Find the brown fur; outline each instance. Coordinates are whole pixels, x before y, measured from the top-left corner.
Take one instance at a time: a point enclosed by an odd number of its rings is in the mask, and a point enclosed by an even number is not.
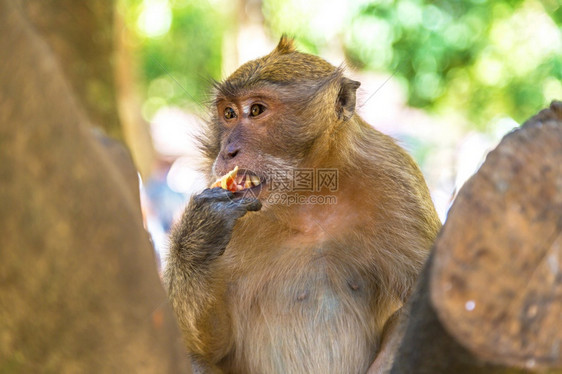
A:
[[[217,87],[214,114],[207,141],[210,181],[236,166],[266,177],[271,171],[301,168],[336,168],[339,172],[339,186],[335,192],[324,190],[299,194],[334,195],[338,204],[281,205],[269,203],[267,197],[273,193],[267,189],[259,195],[263,208],[258,212],[250,212],[238,220],[224,254],[209,263],[199,264],[186,254],[193,245],[186,237],[198,237],[184,227],[192,225],[187,217],[175,229],[166,275],[169,293],[185,337],[186,343],[196,362],[209,372],[254,373],[365,373],[377,355],[382,331],[386,321],[403,303],[410,294],[440,225],[422,175],[412,159],[392,139],[369,126],[355,112],[355,92],[359,84],[343,76],[342,71],[317,57],[297,52],[288,38],[282,38],[277,48],[269,55],[244,65]],[[243,115],[242,110],[257,101],[268,107],[262,116],[254,118]],[[225,106],[236,108],[240,116],[233,121],[222,120]],[[233,158],[224,153],[229,146],[239,150]]]

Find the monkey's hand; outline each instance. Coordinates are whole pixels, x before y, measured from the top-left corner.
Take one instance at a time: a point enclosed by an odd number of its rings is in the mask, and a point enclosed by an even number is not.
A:
[[[183,215],[181,222],[177,225],[172,234],[172,250],[178,250],[183,256],[188,255],[192,261],[209,261],[223,254],[226,247],[231,238],[233,228],[237,220],[243,216],[249,211],[257,211],[261,209],[261,203],[256,198],[242,197],[237,197],[235,193],[218,187],[206,189],[200,194],[193,197]]]

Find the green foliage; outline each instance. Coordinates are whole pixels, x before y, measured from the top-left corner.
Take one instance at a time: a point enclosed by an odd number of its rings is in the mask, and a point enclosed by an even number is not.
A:
[[[497,115],[509,115],[518,121],[523,121],[556,98],[562,99],[562,4],[558,0],[320,0],[262,0],[262,11],[271,35],[288,34],[295,37],[300,49],[312,53],[343,49],[348,64],[358,69],[380,71],[393,75],[406,85],[409,105],[437,112],[454,112],[463,116],[482,129]],[[144,113],[146,117],[165,104],[185,105],[205,101],[210,79],[221,79],[223,34],[235,32],[239,19],[231,15],[241,15],[245,6],[258,4],[249,0],[238,3],[225,0],[121,0],[128,3],[127,21],[140,39],[139,52],[147,95]],[[142,30],[143,16],[159,13],[153,10],[154,6],[169,9],[169,22],[165,23],[165,15],[160,17],[162,29],[147,33]]]
[[[198,104],[206,100],[211,80],[221,78],[222,47],[223,37],[227,24],[222,13],[214,6],[206,1],[177,0],[169,2],[165,0],[129,0],[128,24],[131,29],[136,31],[136,35],[139,40],[138,53],[137,57],[140,61],[143,81],[146,89],[146,101],[142,111],[145,118],[150,119],[157,109],[166,105],[175,105],[182,106]],[[151,23],[156,24],[164,22],[164,29],[153,31],[153,35],[143,29],[142,20],[146,13],[154,16],[155,9],[149,8],[152,3],[158,3],[168,10],[170,18],[167,25],[163,20],[168,14],[156,14]]]
[[[556,98],[562,99],[561,69],[562,61],[562,4],[557,0],[508,0],[498,1],[476,0],[465,1],[457,0],[366,0],[348,1],[347,13],[338,14],[343,21],[338,32],[349,64],[359,69],[391,72],[408,86],[408,103],[413,106],[438,111],[454,111],[462,114],[482,129],[495,115],[508,114],[518,121],[524,120]],[[298,6],[295,1],[265,0],[266,17],[276,33],[288,28],[302,34],[306,44],[314,40],[317,46],[323,47],[330,42],[310,29],[311,22],[318,14],[310,14],[309,19],[279,18],[279,14],[290,14],[289,3]],[[335,2],[328,1],[328,8]]]

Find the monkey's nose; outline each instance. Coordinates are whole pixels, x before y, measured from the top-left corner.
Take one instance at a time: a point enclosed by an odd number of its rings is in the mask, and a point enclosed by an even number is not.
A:
[[[227,145],[224,151],[224,155],[225,159],[230,159],[234,158],[238,154],[240,150],[239,146],[233,143],[231,143]]]

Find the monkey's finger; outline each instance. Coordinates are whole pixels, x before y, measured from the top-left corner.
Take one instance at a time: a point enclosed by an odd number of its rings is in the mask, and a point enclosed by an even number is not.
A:
[[[258,199],[254,198],[243,198],[240,200],[240,204],[244,207],[245,207],[246,211],[258,211],[262,208],[262,204]]]
[[[231,191],[223,189],[219,187],[213,188],[208,188],[204,190],[198,195],[194,197],[195,200],[200,202],[213,200],[214,201],[225,201],[233,199],[233,194]]]

